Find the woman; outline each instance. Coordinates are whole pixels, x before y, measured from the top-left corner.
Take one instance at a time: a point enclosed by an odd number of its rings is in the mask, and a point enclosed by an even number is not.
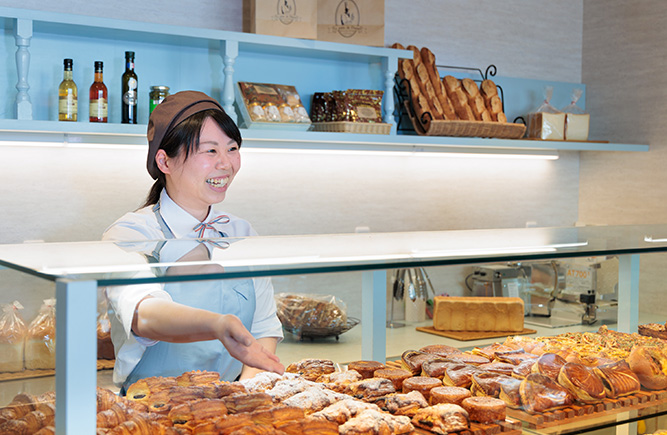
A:
[[[111,335],[116,350],[115,383],[125,388],[140,379],[152,376],[175,376],[190,370],[208,370],[220,372],[223,380],[251,378],[257,371],[265,370],[282,373],[284,368],[275,354],[277,344],[282,338],[282,328],[277,317],[272,285],[267,277],[256,279],[211,281],[200,283],[169,284],[164,286],[146,285],[108,288],[107,295],[113,313]],[[214,210],[212,206],[224,200],[229,187],[240,167],[241,136],[238,128],[215,100],[200,92],[184,91],[170,96],[155,108],[149,119],[147,170],[155,181],[143,207],[122,217],[109,227],[103,236],[105,240],[128,241],[151,241],[163,239],[193,240],[186,250],[183,243],[159,244],[150,255],[162,262],[209,258],[212,245],[201,243],[201,238],[240,237],[256,235],[249,222]]]

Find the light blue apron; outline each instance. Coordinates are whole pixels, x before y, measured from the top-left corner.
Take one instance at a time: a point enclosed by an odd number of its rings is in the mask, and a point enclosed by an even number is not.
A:
[[[206,370],[219,372],[222,380],[234,381],[242,371],[242,363],[231,357],[219,340],[212,340],[189,343],[176,343],[160,342],[147,348],[138,364],[124,382],[123,391],[137,380],[153,376],[177,376],[185,372],[196,370]],[[247,329],[251,329],[256,303],[254,286],[251,279],[200,281],[165,284],[164,288],[171,296],[174,302],[219,313],[236,315]],[[175,238],[160,213],[158,203],[153,209],[166,239]],[[157,260],[162,245],[159,245],[153,255]],[[221,237],[227,237],[222,232]]]

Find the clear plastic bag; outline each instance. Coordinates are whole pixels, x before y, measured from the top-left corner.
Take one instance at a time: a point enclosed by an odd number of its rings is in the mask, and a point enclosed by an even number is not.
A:
[[[107,299],[98,297],[97,337],[97,359],[111,360],[115,359],[115,354],[113,344],[110,335],[110,323],[108,309]]]
[[[545,90],[543,103],[534,111],[528,115],[528,137],[536,138],[544,140],[564,140],[565,122],[565,114],[554,107],[550,103],[553,93],[553,87],[546,85]]]
[[[26,335],[25,346],[25,369],[55,369],[56,337],[55,299],[52,298],[44,300],[37,316],[30,324]]]
[[[575,88],[572,94],[571,103],[562,110],[565,114],[565,140],[574,141],[584,141],[588,139],[589,130],[590,116],[580,107],[577,104],[583,94],[583,90],[580,88]]]
[[[24,364],[24,343],[27,331],[26,325],[20,313],[23,307],[17,300],[12,303],[2,305],[2,317],[0,317],[0,372],[18,372],[23,370]]]
[[[277,314],[284,328],[288,331],[299,336],[336,336],[350,329],[355,323],[350,326],[346,312],[347,308],[343,301],[331,295],[312,295],[289,293],[280,293],[275,296],[277,307]]]

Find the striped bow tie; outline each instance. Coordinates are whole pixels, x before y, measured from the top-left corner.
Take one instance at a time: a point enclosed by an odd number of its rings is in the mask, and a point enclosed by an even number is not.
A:
[[[198,238],[202,238],[204,233],[206,229],[211,229],[215,230],[213,224],[218,223],[228,223],[231,219],[226,215],[220,215],[212,219],[207,222],[201,222],[195,226],[193,230],[198,233]]]

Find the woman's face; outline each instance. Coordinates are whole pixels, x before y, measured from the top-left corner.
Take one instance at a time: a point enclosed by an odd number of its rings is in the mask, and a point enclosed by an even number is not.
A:
[[[201,221],[206,218],[210,205],[224,201],[229,186],[240,168],[240,154],[238,144],[227,136],[214,120],[207,118],[204,122],[200,135],[198,149],[186,159],[183,150],[176,158],[169,158],[163,150],[159,150],[156,156],[158,167],[166,174],[166,188],[169,195],[177,204]]]

